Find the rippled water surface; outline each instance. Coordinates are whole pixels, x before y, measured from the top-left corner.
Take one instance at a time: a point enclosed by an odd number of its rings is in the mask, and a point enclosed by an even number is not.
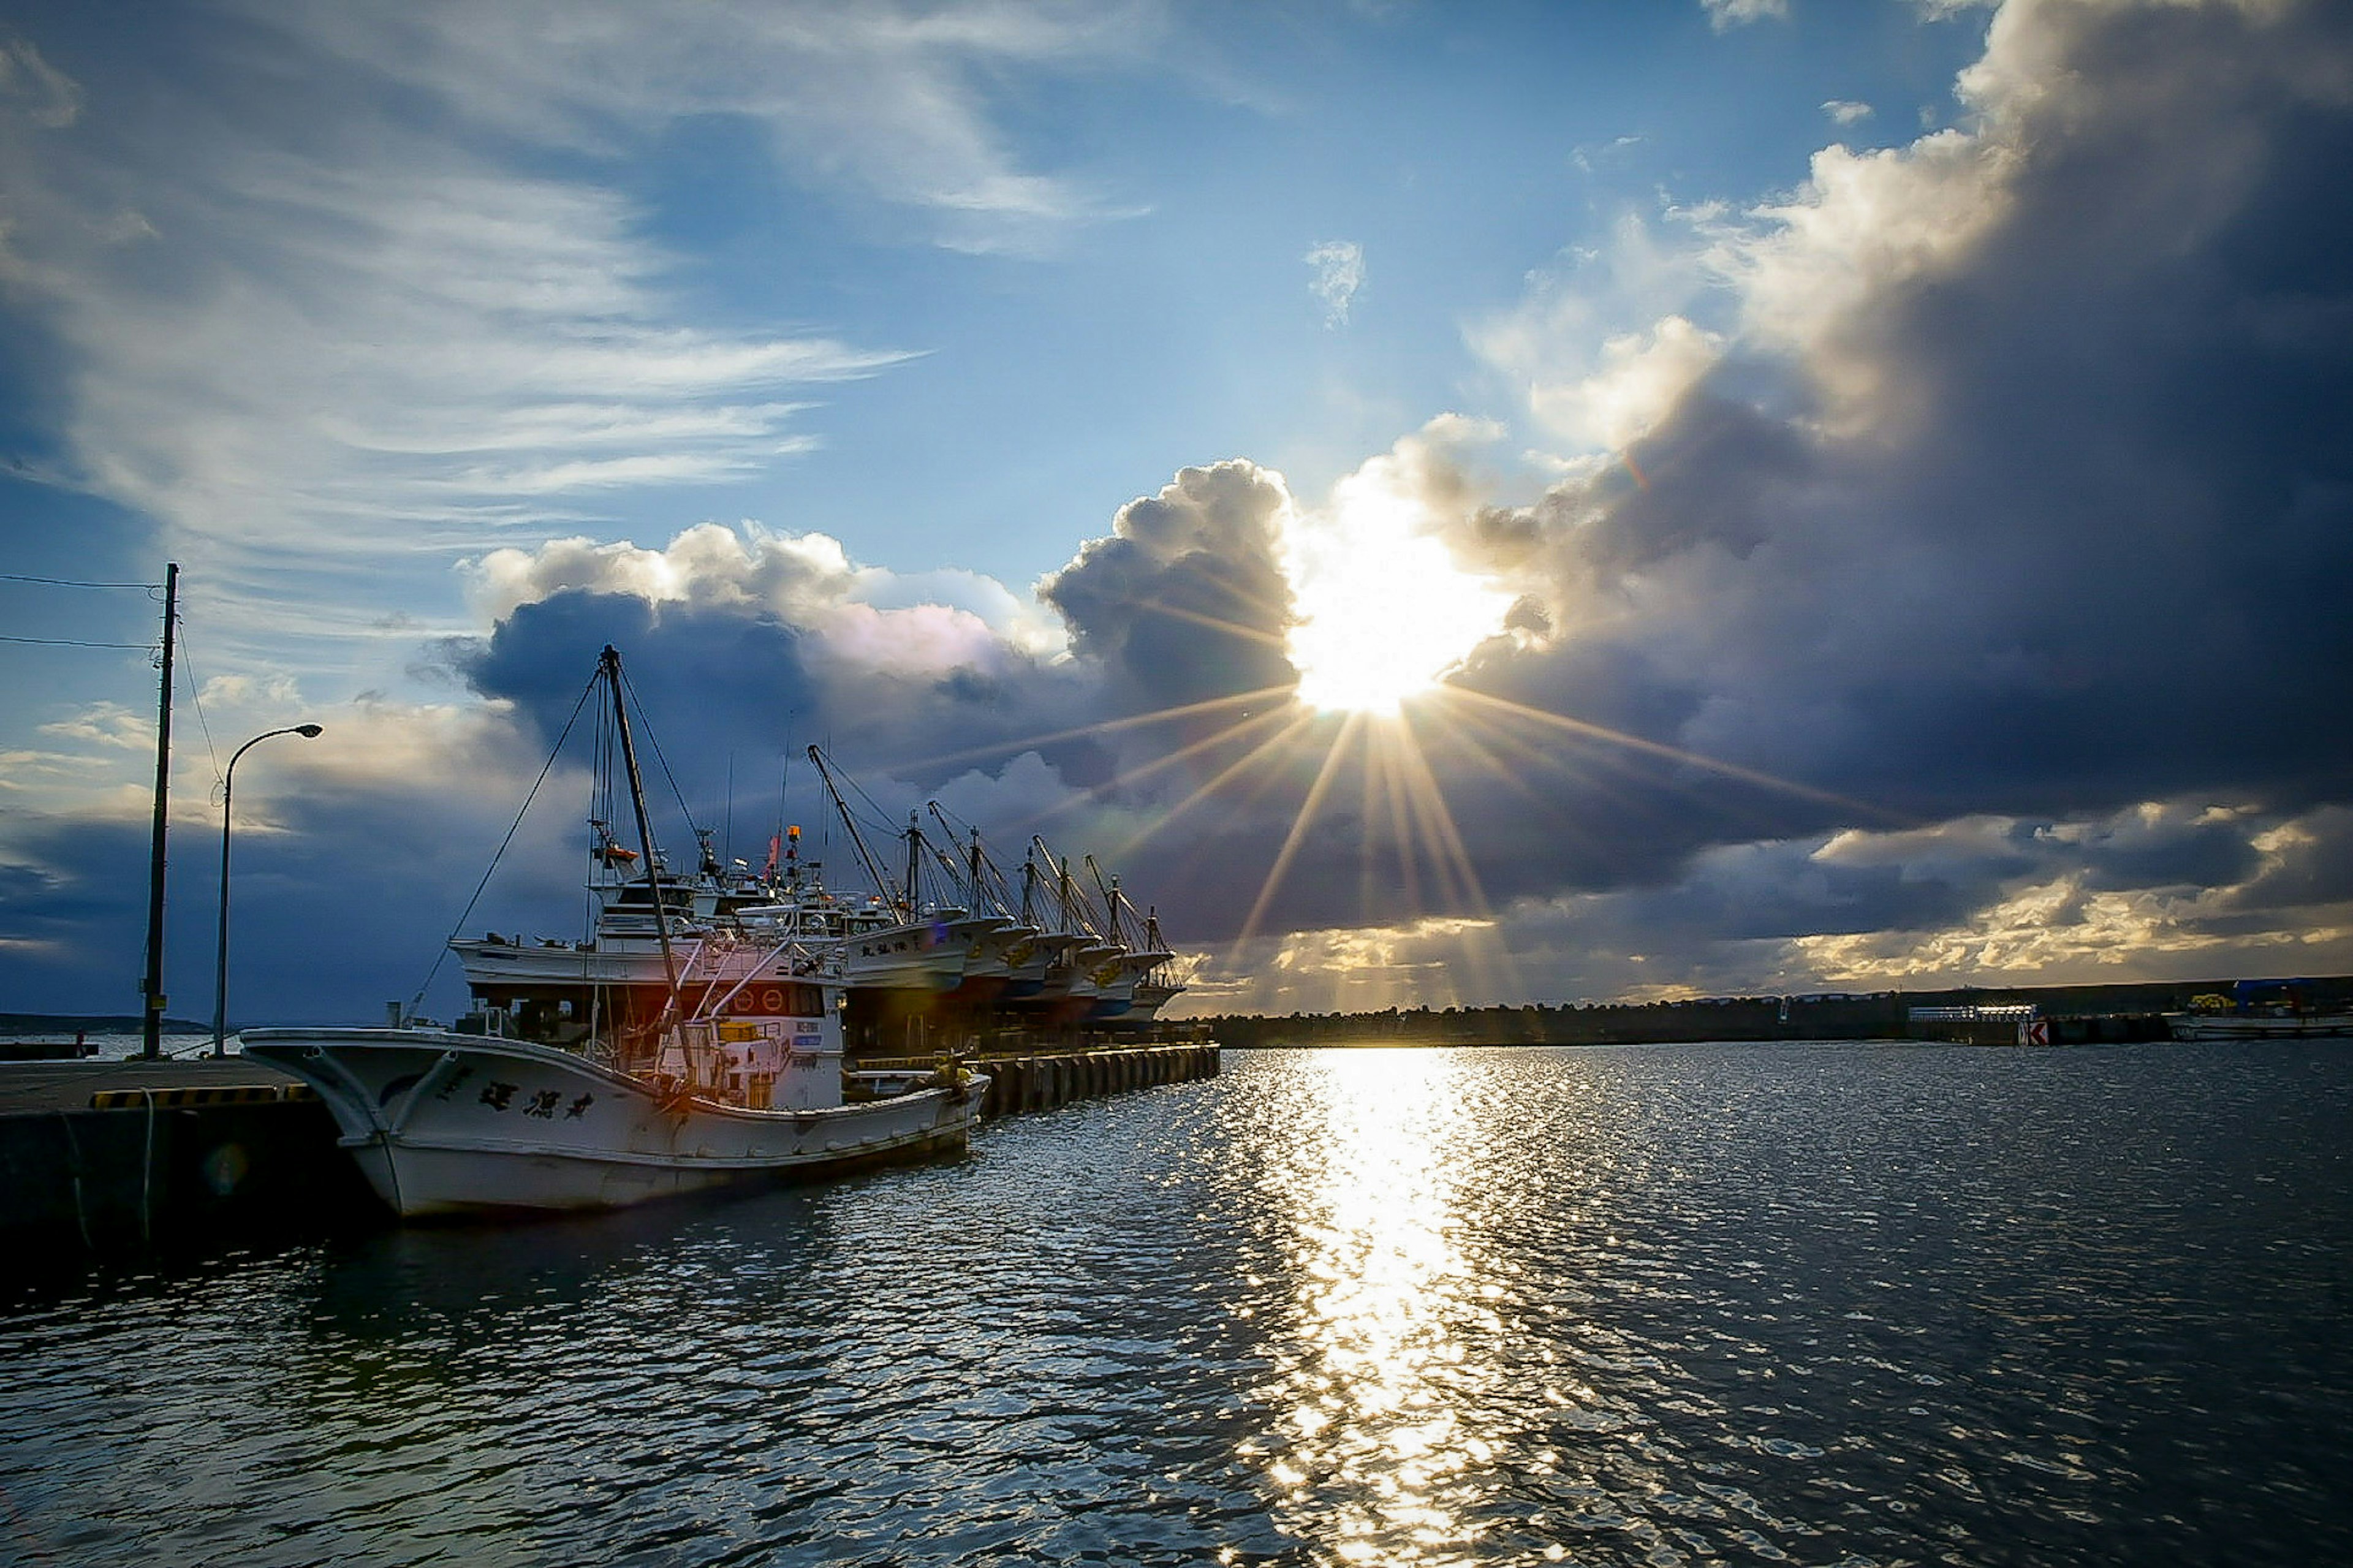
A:
[[[0,1561],[72,1563],[2312,1563],[2353,1561],[2353,1041],[2256,1047],[2147,1047],[2030,1052],[1878,1045],[1229,1053],[1227,1075],[989,1126],[968,1161],[705,1205],[515,1227],[396,1231],[9,1295],[0,1306]]]

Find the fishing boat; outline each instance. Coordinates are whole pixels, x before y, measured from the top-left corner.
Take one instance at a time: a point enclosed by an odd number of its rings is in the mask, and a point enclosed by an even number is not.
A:
[[[244,1053],[293,1073],[318,1092],[370,1184],[403,1218],[500,1212],[609,1208],[784,1174],[816,1174],[962,1151],[978,1117],[988,1080],[944,1060],[929,1075],[845,1072],[840,999],[848,987],[842,925],[798,904],[730,930],[712,923],[663,867],[649,826],[617,650],[605,647],[593,685],[603,683],[640,845],[622,850],[597,817],[596,856],[608,868],[629,868],[632,881],[604,885],[597,932],[585,943],[455,942],[479,1010],[449,1029],[401,1022],[385,1027],[257,1028],[243,1032]],[[648,949],[660,966],[658,984],[646,975]]]
[[[2205,1016],[2191,1014],[2169,1015],[2167,1021],[2172,1037],[2178,1041],[2237,1041],[2309,1038],[2353,1036],[2353,1012],[2296,1016]]]
[[[2192,998],[2189,1010],[2167,1016],[2168,1029],[2177,1041],[2246,1041],[2353,1036],[2353,1012],[2313,1005],[2313,982],[2303,980],[2237,981],[2228,995],[2214,992]]]

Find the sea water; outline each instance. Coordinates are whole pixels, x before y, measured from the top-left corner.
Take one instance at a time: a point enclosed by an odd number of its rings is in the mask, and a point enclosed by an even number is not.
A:
[[[80,1037],[91,1060],[125,1060],[143,1055],[143,1037],[140,1033],[83,1032]],[[178,1059],[190,1059],[211,1053],[212,1035],[174,1032],[159,1035],[159,1055]],[[74,1039],[77,1030],[51,1028],[4,1037],[7,1038],[56,1042]],[[233,1049],[236,1037],[231,1030],[228,1042]]]
[[[2021,1050],[1882,1044],[1228,1053],[1226,1074],[986,1126],[969,1159],[714,1202],[522,1226],[391,1230],[0,1291],[0,1562],[74,1563],[2297,1563],[2353,1561],[2353,1042]]]

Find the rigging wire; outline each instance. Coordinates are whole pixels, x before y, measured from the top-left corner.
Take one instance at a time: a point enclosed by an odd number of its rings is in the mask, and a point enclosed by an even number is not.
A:
[[[851,777],[844,773],[839,780],[873,815],[863,819],[865,826],[886,837],[894,836],[902,830],[895,816],[888,812]]]
[[[185,615],[174,617],[179,623],[177,634],[178,660],[186,678],[188,693],[206,744],[208,758],[213,766],[215,790],[226,797],[227,781],[218,755],[218,750],[209,729],[208,721],[202,706],[199,686],[193,670],[193,662],[188,657]]]
[[[654,733],[647,710],[624,670],[621,676],[622,684],[637,710],[640,729],[654,754],[688,824],[691,832],[700,832],[695,826],[693,810],[688,805]]]
[[[983,843],[978,846],[982,875],[980,891],[996,901],[1008,914],[1018,902],[1013,893],[1008,879]],[[944,806],[935,798],[925,805],[936,816],[959,846],[967,838],[977,839],[982,837],[977,825]],[[970,873],[968,867],[959,875],[968,877]]]
[[[470,915],[559,756],[590,694],[596,689],[597,678],[592,678],[581,694],[524,801],[474,891],[438,952],[433,963],[411,999],[406,1016],[414,1017],[458,934]]]

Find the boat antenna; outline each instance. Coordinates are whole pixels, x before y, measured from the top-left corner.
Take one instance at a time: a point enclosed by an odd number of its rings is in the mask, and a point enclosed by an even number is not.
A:
[[[168,793],[178,563],[167,563],[160,662],[161,679],[152,837],[149,912],[142,984],[142,1059],[159,1059],[162,1019],[167,1003],[163,984]]]
[[[680,977],[669,937],[668,916],[662,901],[657,858],[645,804],[641,781],[624,699],[619,654],[609,643],[601,653],[599,668],[610,689],[615,709],[617,734],[622,753],[625,773],[639,837],[648,887],[652,901],[655,926],[669,992],[664,1009],[665,1016],[675,1007]]]

